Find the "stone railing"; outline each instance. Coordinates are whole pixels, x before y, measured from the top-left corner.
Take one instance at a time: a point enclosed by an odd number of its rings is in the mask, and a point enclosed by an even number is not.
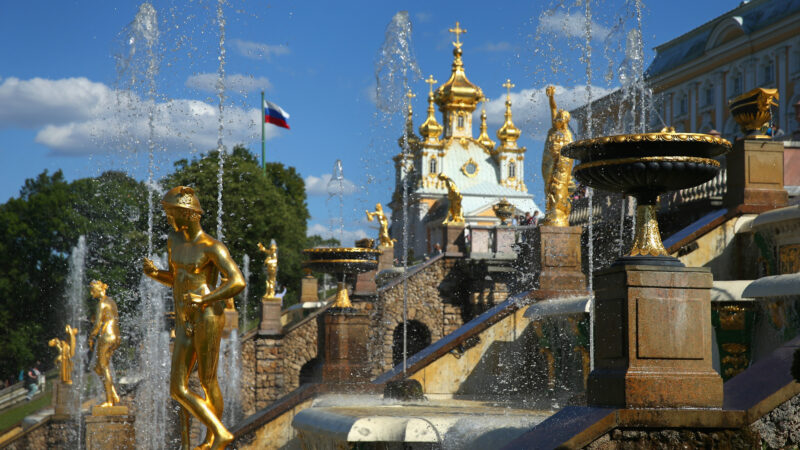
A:
[[[661,196],[660,201],[660,210],[663,212],[675,210],[681,206],[686,204],[704,201],[712,204],[721,205],[724,197],[727,191],[727,170],[723,168],[714,178],[700,185],[694,187],[668,193]]]

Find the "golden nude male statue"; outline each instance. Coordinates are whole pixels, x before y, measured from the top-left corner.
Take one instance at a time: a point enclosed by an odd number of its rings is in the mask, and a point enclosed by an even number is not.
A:
[[[202,213],[199,201],[192,187],[179,186],[167,192],[161,202],[171,228],[167,243],[169,270],[159,270],[151,260],[143,259],[143,270],[146,275],[164,284],[172,287],[176,311],[175,324],[176,333],[172,356],[170,379],[170,394],[181,406],[181,419],[182,449],[189,449],[190,414],[200,420],[208,429],[204,442],[197,448],[204,449],[224,449],[234,438],[221,422],[223,410],[223,400],[217,377],[217,365],[221,338],[224,325],[224,311],[226,300],[232,298],[245,288],[245,280],[225,245],[204,232],[199,224]],[[196,364],[205,399],[188,388],[189,377]],[[222,282],[217,286],[218,278]]]
[[[453,180],[445,175],[440,173],[437,177],[443,181],[448,192],[449,208],[447,217],[443,222],[443,224],[463,224],[465,221],[462,208],[462,196],[459,191]]]
[[[97,406],[108,407],[119,404],[120,399],[114,386],[109,365],[114,351],[118,348],[120,341],[119,319],[117,306],[114,300],[106,295],[108,286],[100,280],[95,280],[90,283],[90,293],[93,298],[98,299],[98,305],[96,310],[94,326],[88,338],[89,348],[93,347],[95,335],[97,338],[97,360],[94,369],[97,374],[103,381],[106,397],[106,401]]]
[[[278,251],[276,243],[272,241],[269,248],[265,248],[261,242],[258,242],[258,249],[262,252],[266,253],[266,257],[264,263],[267,272],[267,276],[265,293],[263,297],[265,299],[271,299],[275,298],[277,286],[276,282],[278,266]]]
[[[367,220],[371,222],[376,219],[379,225],[379,245],[386,247],[393,247],[396,240],[391,238],[389,234],[389,230],[388,221],[383,211],[382,204],[377,202],[374,212],[366,211]]]
[[[65,328],[69,340],[65,341],[57,338],[54,338],[48,341],[48,345],[56,348],[59,352],[55,360],[56,365],[59,367],[60,379],[62,383],[72,385],[71,375],[73,367],[73,363],[72,358],[74,357],[76,340],[75,337],[79,330],[67,324]]]
[[[561,155],[561,148],[574,140],[569,127],[570,115],[568,111],[562,109],[558,109],[554,97],[555,90],[554,86],[547,86],[546,91],[550,104],[552,127],[548,132],[542,160],[542,174],[545,185],[546,203],[546,216],[542,225],[569,226],[568,218],[571,208],[569,193],[574,188],[571,175],[573,160]]]

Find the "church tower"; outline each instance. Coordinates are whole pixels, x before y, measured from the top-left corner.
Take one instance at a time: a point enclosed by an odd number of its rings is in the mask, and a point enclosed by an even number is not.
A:
[[[396,172],[396,187],[389,206],[392,210],[392,222],[390,233],[399,243],[395,247],[396,257],[401,258],[403,227],[407,229],[409,236],[408,249],[412,260],[430,252],[435,244],[441,244],[441,227],[448,210],[447,191],[439,175],[444,174],[452,180],[463,196],[462,205],[467,227],[496,226],[499,222],[491,207],[505,198],[514,206],[517,214],[539,210],[525,187],[523,162],[526,149],[516,144],[522,132],[513,124],[511,108],[510,89],[515,86],[508,80],[502,85],[507,89],[505,119],[502,127],[495,133],[499,142],[495,143],[489,136],[485,107],[478,116],[476,110],[479,102],[487,102],[482,90],[467,78],[463,58],[461,35],[467,32],[457,21],[455,27],[449,30],[455,37],[450,77],[442,85],[434,89],[435,80],[432,75],[424,81],[430,85],[427,100],[427,117],[419,128],[419,137],[414,133],[411,100],[415,97],[410,91],[407,95],[409,102],[405,132],[399,141],[401,152],[394,157]],[[473,119],[480,121],[480,134],[476,139],[473,134]],[[404,185],[408,193],[407,218],[403,206]],[[437,105],[441,116],[441,125],[436,116]]]

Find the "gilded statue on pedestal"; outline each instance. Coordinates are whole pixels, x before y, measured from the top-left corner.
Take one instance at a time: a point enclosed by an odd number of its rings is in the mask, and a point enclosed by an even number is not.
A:
[[[69,340],[65,341],[57,338],[54,338],[48,341],[48,345],[56,348],[59,352],[55,360],[56,365],[59,367],[60,379],[62,383],[72,385],[71,375],[73,367],[73,363],[72,359],[75,353],[75,347],[76,341],[75,337],[79,331],[78,328],[74,328],[68,323],[65,328]]]
[[[453,180],[445,175],[440,173],[437,177],[443,181],[448,192],[449,208],[447,217],[443,222],[443,224],[463,224],[465,221],[462,208],[462,200],[463,198]]]
[[[278,251],[276,243],[272,241],[269,248],[265,248],[259,241],[258,245],[258,249],[262,252],[266,253],[266,257],[264,263],[267,272],[267,276],[265,293],[263,297],[265,299],[274,299],[276,296],[276,287],[277,289],[276,281],[278,266]]]
[[[176,312],[175,323],[176,335],[174,341],[170,378],[170,394],[181,406],[181,427],[182,449],[189,449],[190,416],[197,417],[208,430],[203,443],[197,448],[224,449],[234,438],[222,423],[223,399],[217,378],[217,366],[224,323],[224,310],[227,299],[232,298],[244,289],[245,281],[238,267],[224,244],[205,233],[200,224],[202,209],[193,188],[180,186],[167,191],[161,202],[171,228],[167,240],[168,270],[159,270],[151,260],[143,259],[143,270],[146,275],[172,288]],[[205,398],[188,389],[189,376],[196,365]]]
[[[396,240],[391,238],[389,234],[389,230],[388,221],[383,211],[381,203],[377,203],[375,212],[366,211],[367,219],[371,222],[376,218],[379,225],[379,245],[385,247],[393,247]]]
[[[569,194],[574,188],[571,175],[573,162],[571,158],[561,155],[561,148],[574,140],[569,127],[570,115],[568,111],[562,109],[558,109],[554,97],[555,90],[554,86],[547,86],[546,91],[550,103],[552,127],[548,132],[542,162],[542,174],[545,185],[546,203],[546,216],[542,225],[569,226],[568,220],[571,208]]]
[[[98,305],[96,310],[94,326],[88,338],[89,349],[93,347],[95,335],[97,338],[97,360],[94,369],[97,374],[102,379],[106,395],[106,401],[97,406],[108,407],[119,404],[120,399],[114,386],[109,365],[114,351],[118,348],[120,341],[119,319],[117,306],[114,300],[106,295],[108,286],[101,281],[95,280],[90,283],[90,293],[93,298],[98,299]]]

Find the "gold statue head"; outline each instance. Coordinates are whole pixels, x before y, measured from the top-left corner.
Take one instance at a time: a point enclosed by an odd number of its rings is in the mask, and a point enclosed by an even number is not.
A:
[[[90,289],[90,293],[93,298],[102,298],[104,297],[108,287],[108,285],[99,280],[95,280],[89,283]]]
[[[52,347],[56,347],[60,345],[60,340],[57,338],[53,338],[48,341],[48,346]]]
[[[376,211],[382,212],[382,205],[381,203],[377,203],[375,207],[376,209]]]
[[[193,188],[186,186],[178,186],[168,191],[162,199],[161,203],[166,213],[168,222],[177,231],[185,227],[188,222],[199,222],[201,216],[203,212],[198,198]]]

